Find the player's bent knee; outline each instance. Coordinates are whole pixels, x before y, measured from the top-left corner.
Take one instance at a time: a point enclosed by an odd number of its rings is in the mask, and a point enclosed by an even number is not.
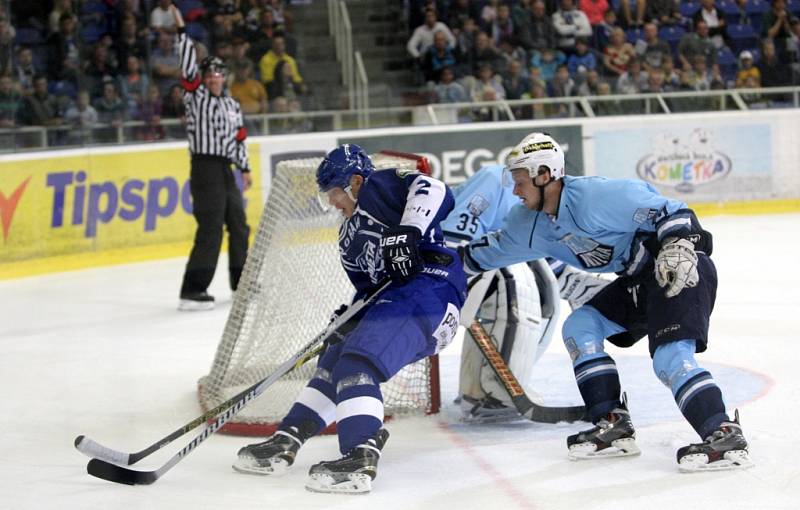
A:
[[[332,379],[338,395],[345,390],[358,386],[369,385],[378,386],[382,379],[380,373],[369,360],[361,356],[350,354],[344,354],[336,363],[332,371]]]
[[[566,320],[562,328],[562,334],[565,341],[570,338],[578,339],[595,338],[602,340],[610,336],[625,331],[622,327],[604,317],[598,310],[593,307],[588,305],[584,305],[570,314]]]

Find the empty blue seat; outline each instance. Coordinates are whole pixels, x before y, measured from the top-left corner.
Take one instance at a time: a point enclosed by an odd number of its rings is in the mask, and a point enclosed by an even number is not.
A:
[[[700,8],[700,3],[690,0],[685,2],[681,2],[679,6],[679,11],[681,15],[685,18],[691,18],[698,12]]]
[[[635,44],[637,40],[644,38],[643,29],[639,28],[633,28],[626,30],[625,35],[626,33],[626,41],[632,44]]]
[[[787,11],[796,16],[800,16],[800,0],[787,0],[786,7]]]
[[[736,74],[738,70],[738,59],[726,45],[717,50],[717,64],[719,65],[720,71],[725,81],[727,82],[735,79]]]
[[[685,35],[686,31],[681,25],[675,25],[671,26],[667,25],[660,28],[658,33],[659,39],[660,39],[668,43],[673,53],[675,53],[682,37]]]
[[[15,43],[19,45],[28,46],[40,44],[44,41],[42,34],[38,29],[25,27],[20,27],[16,29]]]
[[[736,55],[743,50],[757,45],[758,35],[755,31],[752,26],[741,24],[733,24],[727,26],[727,33],[730,39],[731,48]]]

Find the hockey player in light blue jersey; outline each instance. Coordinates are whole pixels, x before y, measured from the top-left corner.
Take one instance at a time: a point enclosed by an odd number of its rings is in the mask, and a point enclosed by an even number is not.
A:
[[[717,284],[716,270],[711,259],[711,235],[702,229],[694,213],[684,203],[661,196],[652,186],[641,181],[566,176],[563,152],[556,141],[544,133],[529,134],[509,155],[506,167],[522,203],[511,210],[501,229],[469,244],[462,253],[467,271],[474,273],[548,255],[590,272],[617,272],[618,278],[568,317],[561,332],[572,360],[578,387],[595,427],[567,438],[570,457],[576,459],[639,454],[632,423],[614,361],[604,350],[604,340],[627,330],[634,341],[647,334],[655,374],[670,389],[681,412],[704,441],[678,449],[677,459],[682,472],[741,468],[752,466],[737,415],[733,421],[727,414],[721,392],[709,372],[698,364],[693,354],[706,351],[709,319],[714,304]]]
[[[260,474],[279,474],[291,466],[300,445],[336,421],[341,459],[317,463],[311,467],[306,487],[311,491],[351,493],[369,492],[377,471],[377,464],[388,433],[383,427],[383,402],[379,384],[386,381],[407,365],[438,352],[452,341],[458,326],[460,309],[466,298],[466,281],[461,262],[455,251],[445,247],[440,223],[454,206],[452,192],[440,181],[413,171],[388,169],[376,173],[368,155],[357,145],[345,144],[330,152],[317,169],[317,184],[323,197],[346,217],[339,231],[339,248],[342,265],[356,290],[355,300],[375,290],[388,277],[391,284],[356,317],[358,322],[348,331],[339,330],[343,340],[328,346],[319,360],[317,370],[282,421],[276,433],[265,442],[244,447],[239,452],[234,468],[239,471]]]

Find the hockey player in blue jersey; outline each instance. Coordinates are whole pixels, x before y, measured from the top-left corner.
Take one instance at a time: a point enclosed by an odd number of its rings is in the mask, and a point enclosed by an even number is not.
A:
[[[317,463],[311,467],[306,487],[311,491],[354,493],[369,492],[388,433],[383,427],[383,403],[379,384],[389,379],[405,366],[437,352],[450,343],[457,330],[460,309],[466,297],[466,279],[457,252],[445,247],[440,224],[454,206],[452,192],[440,181],[413,171],[389,169],[376,172],[368,155],[356,145],[345,144],[330,152],[318,167],[316,177],[320,192],[330,204],[340,210],[345,218],[339,232],[339,247],[342,264],[356,291],[355,299],[373,291],[387,276],[392,282],[359,316],[356,325],[349,331],[343,331],[343,340],[328,346],[319,360],[317,371],[282,421],[276,433],[265,442],[244,447],[239,452],[234,468],[239,471],[260,474],[280,474],[293,464],[297,451],[306,440],[336,421],[341,459]]]
[[[681,412],[703,441],[678,449],[677,458],[681,471],[698,471],[742,468],[752,466],[737,415],[733,420],[727,415],[721,392],[709,372],[700,366],[693,355],[706,350],[709,318],[713,308],[718,278],[711,258],[711,235],[702,229],[694,213],[684,203],[661,196],[652,186],[641,181],[566,176],[563,152],[556,141],[544,133],[529,134],[508,156],[506,168],[522,204],[515,206],[505,220],[503,228],[469,244],[462,253],[467,271],[475,273],[529,259],[550,256],[591,272],[617,272],[618,278],[568,317],[561,332],[573,363],[578,387],[595,427],[569,437],[567,441],[571,459],[638,455],[634,430],[614,361],[604,350],[604,340],[626,330],[634,340],[648,334],[654,372],[671,391]]]

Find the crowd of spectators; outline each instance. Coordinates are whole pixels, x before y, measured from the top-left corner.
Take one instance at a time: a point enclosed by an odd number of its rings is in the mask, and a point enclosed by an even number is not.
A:
[[[757,1],[753,0],[728,0],[715,4],[714,0],[410,0],[409,5],[410,38],[406,48],[415,61],[427,101],[444,103],[604,95],[786,86],[800,84],[800,0]],[[567,110],[540,104],[516,109],[517,114],[530,118],[566,115]],[[597,103],[601,113],[612,114],[610,101]],[[748,101],[757,101],[758,95],[748,94]],[[479,110],[473,110],[472,117],[485,115]]]
[[[115,140],[117,127],[126,122],[135,121],[125,139],[153,140],[185,136],[183,127],[174,123],[162,123],[162,119],[184,119],[176,26],[169,10],[172,0],[52,0],[39,2],[0,2],[0,128],[27,126],[62,127],[49,134],[49,144]],[[270,112],[300,111],[302,97],[309,92],[294,58],[298,46],[292,34],[292,15],[283,0],[175,0],[187,23],[187,34],[195,41],[199,60],[210,54],[222,57],[228,66],[229,92],[240,101],[246,116]]]

